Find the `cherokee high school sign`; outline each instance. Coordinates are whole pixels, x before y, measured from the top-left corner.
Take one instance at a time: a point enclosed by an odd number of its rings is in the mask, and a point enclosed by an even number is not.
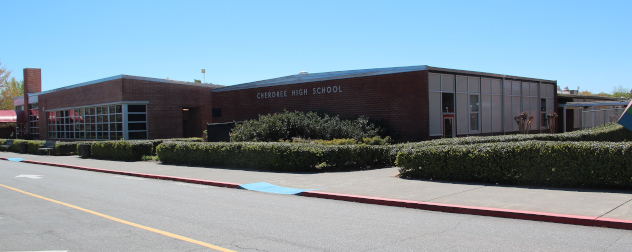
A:
[[[292,90],[287,90],[268,92],[263,92],[257,93],[257,99],[265,99],[278,98],[282,98],[290,96],[300,96],[309,95],[308,89],[294,89]],[[314,95],[326,94],[335,93],[341,93],[343,92],[340,86],[328,86],[322,87],[312,88],[311,94]]]

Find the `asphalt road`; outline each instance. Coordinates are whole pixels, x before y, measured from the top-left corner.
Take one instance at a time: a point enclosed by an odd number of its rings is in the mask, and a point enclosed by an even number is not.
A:
[[[0,161],[0,251],[214,251],[211,247],[242,251],[518,251],[629,251],[632,246],[632,231],[467,215],[435,212],[286,195],[281,195],[139,178],[14,162]]]

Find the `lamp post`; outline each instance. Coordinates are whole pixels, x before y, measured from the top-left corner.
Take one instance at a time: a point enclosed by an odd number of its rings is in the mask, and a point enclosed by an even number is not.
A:
[[[201,69],[201,73],[203,73],[203,83],[207,83],[205,81],[205,69]]]

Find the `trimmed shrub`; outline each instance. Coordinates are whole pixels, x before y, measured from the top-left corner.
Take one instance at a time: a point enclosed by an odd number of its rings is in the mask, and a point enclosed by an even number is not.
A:
[[[488,136],[483,137],[479,136],[452,138],[446,138],[414,143],[399,144],[398,149],[410,149],[421,148],[430,146],[449,145],[464,145],[485,143],[508,142],[517,142],[537,140],[542,141],[597,141],[620,142],[632,141],[632,131],[618,124],[609,124],[604,126],[578,131],[554,134],[518,134],[510,135]]]
[[[78,153],[77,150],[77,146],[79,142],[59,142],[59,141],[55,143],[54,155],[63,156],[74,155]]]
[[[188,138],[178,138],[164,139],[161,140],[165,141],[174,141],[191,142],[203,142],[203,138],[197,137],[192,137]]]
[[[391,149],[383,146],[349,145],[340,145],[297,144],[277,142],[265,142],[215,143],[163,142],[157,149],[157,154],[160,161],[167,164],[173,164],[233,168],[247,168],[261,170],[286,171],[297,172],[347,170],[354,170],[365,169],[369,167],[392,165]]]
[[[632,148],[632,143],[596,142],[568,142],[526,141],[524,142],[509,142],[463,145],[451,145],[431,146],[418,149],[403,149],[397,156],[396,164],[400,167],[400,176],[407,178],[507,184],[516,185],[531,185],[565,187],[598,187],[622,189],[632,189]]]
[[[362,142],[365,144],[370,145],[387,145],[391,143],[391,140],[389,136],[382,138],[378,136],[374,136],[376,137],[368,138],[363,138]]]
[[[231,142],[244,142],[248,141],[263,142],[273,142],[281,140],[290,140],[296,137],[306,139],[320,139],[327,140],[348,138],[352,138],[360,141],[364,138],[385,135],[386,131],[385,127],[379,126],[375,123],[370,122],[368,118],[362,116],[352,120],[346,120],[342,119],[338,116],[331,116],[324,113],[308,112],[290,112],[286,111],[283,113],[261,115],[258,120],[249,120],[235,126],[231,132]]]
[[[148,156],[152,155],[153,144],[152,141],[132,140],[124,140],[122,141],[98,141],[92,142],[91,153],[93,158],[99,159],[133,161],[138,161],[143,160],[143,156]],[[78,144],[77,148],[80,148]]]
[[[38,155],[42,155],[48,153],[45,151],[39,151],[38,149],[44,146],[44,145],[46,141],[40,140],[27,140],[28,149],[27,153],[30,154]]]
[[[17,139],[15,139],[12,146],[8,150],[16,153],[20,153],[20,147],[23,142],[27,142],[27,140]]]
[[[329,145],[354,145],[359,143],[354,139],[334,139],[332,140],[316,140],[312,142],[316,144]]]

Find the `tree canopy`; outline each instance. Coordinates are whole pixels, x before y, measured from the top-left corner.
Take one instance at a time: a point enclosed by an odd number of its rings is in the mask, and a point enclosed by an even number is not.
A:
[[[13,98],[23,95],[24,89],[24,81],[18,81],[14,78],[9,79],[11,80],[5,81],[0,92],[0,110],[13,110],[15,109],[14,105]]]
[[[24,85],[23,81],[19,81],[14,78],[10,78],[11,71],[9,71],[4,67],[2,66],[0,61],[0,110],[14,110],[13,98],[23,95]]]
[[[2,88],[7,80],[8,80],[11,72],[9,71],[7,71],[6,67],[3,67],[1,61],[0,64],[0,88]]]

